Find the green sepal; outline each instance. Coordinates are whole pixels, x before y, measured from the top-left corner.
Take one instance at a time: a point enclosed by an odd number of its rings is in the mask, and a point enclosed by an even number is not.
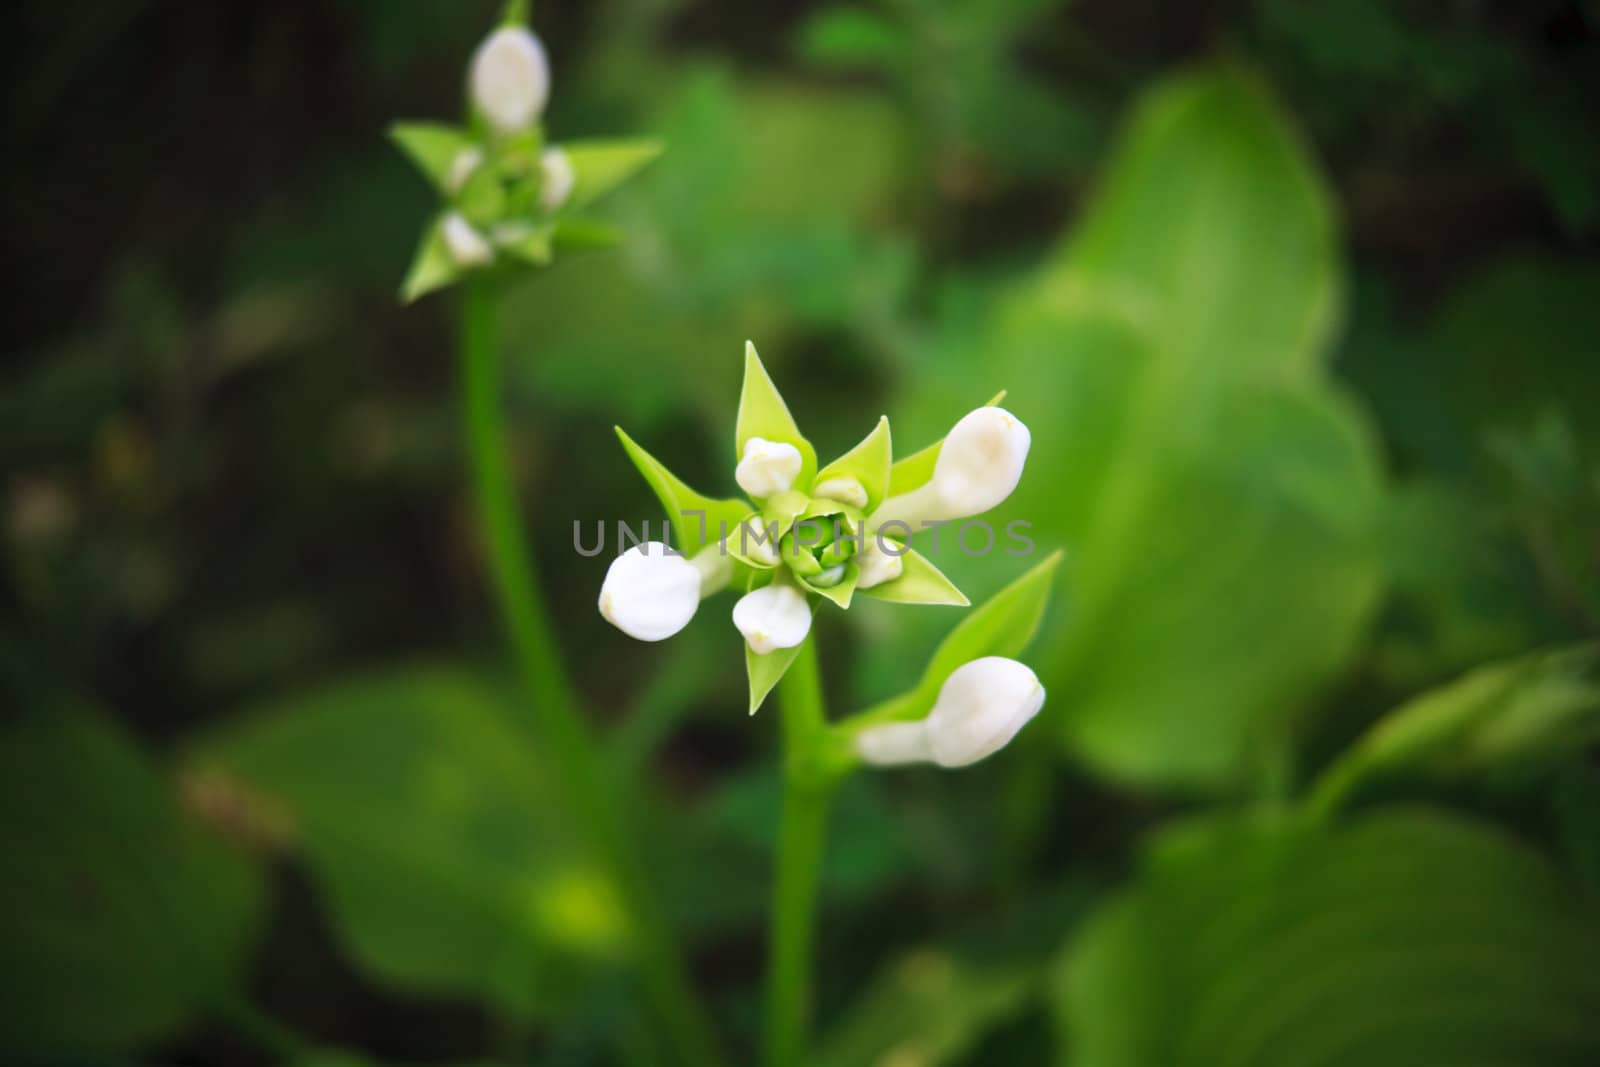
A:
[[[420,241],[407,274],[401,285],[399,295],[402,303],[408,304],[431,292],[447,287],[457,281],[463,272],[450,255],[443,237],[442,219],[436,219],[428,228]]]
[[[780,538],[788,533],[797,519],[805,515],[812,501],[804,494],[793,489],[774,495],[766,499],[761,509],[762,521],[769,526],[776,524]]]
[[[924,605],[941,605],[968,606],[970,601],[934,564],[915,550],[906,549],[900,557],[903,569],[901,575],[893,580],[861,590],[861,594],[890,602]]]
[[[854,448],[818,471],[815,480],[816,485],[835,477],[852,477],[858,480],[867,493],[868,499],[865,510],[869,514],[879,506],[888,495],[892,465],[892,447],[890,425],[886,416],[882,416],[872,431]]]
[[[630,438],[620,427],[615,427],[616,432],[631,460],[655,493],[667,513],[677,539],[678,547],[685,555],[693,556],[707,545],[716,543],[720,535],[720,524],[725,523],[731,531],[750,510],[750,504],[738,499],[713,499],[693,490]],[[705,511],[704,524],[698,515],[685,515],[685,511]]]
[[[427,122],[398,122],[391,125],[388,132],[390,138],[442,195],[449,196],[449,178],[454,161],[463,150],[476,146],[466,130],[446,124]]]
[[[554,226],[548,223],[528,225],[525,231],[507,239],[503,231],[494,235],[494,244],[496,248],[521,261],[534,266],[546,266],[552,261]],[[521,224],[509,223],[504,226],[517,226]]]
[[[559,250],[579,251],[614,247],[622,242],[623,234],[619,228],[604,222],[584,219],[563,218],[556,221],[553,236],[553,244]]]
[[[795,486],[810,486],[817,468],[815,448],[801,434],[785,403],[765,368],[753,344],[747,341],[744,378],[736,425],[735,463],[743,457],[746,444],[751,438],[759,437],[769,441],[787,443],[797,448],[802,455],[802,464]]]
[[[866,719],[915,719],[924,716],[933,706],[944,683],[955,670],[966,663],[986,656],[1019,657],[1035,635],[1047,605],[1062,553],[1057,550],[965,616],[938,646],[915,687],[877,707],[891,710],[887,716],[868,712]],[[864,595],[875,593],[879,587],[861,591]]]
[[[781,558],[790,571],[802,579],[814,577],[822,572],[823,566],[813,555],[809,546],[803,546],[798,543],[797,531],[792,530],[781,539],[779,549]]]
[[[575,179],[573,188],[560,210],[581,208],[603,196],[633,176],[658,157],[665,148],[660,141],[648,139],[578,141],[554,146],[566,154],[573,168]]]
[[[816,585],[807,577],[800,577],[801,584],[809,591],[829,599],[842,609],[849,609],[859,578],[859,568],[854,562],[845,563],[845,574],[835,585],[825,587]]]
[[[898,496],[920,488],[931,480],[943,439],[893,464],[889,475],[888,497]],[[1007,390],[1002,390],[982,406],[996,406],[1007,396]]]
[[[804,643],[791,648],[779,649],[764,655],[755,654],[748,644],[744,643],[749,691],[749,714],[754,715],[773,688],[777,685],[794,661]]]

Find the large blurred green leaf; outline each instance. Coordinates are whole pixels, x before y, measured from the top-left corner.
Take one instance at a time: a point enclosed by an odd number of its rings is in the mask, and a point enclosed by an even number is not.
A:
[[[283,810],[342,943],[358,966],[377,981],[423,994],[483,997],[502,1012],[520,1017],[540,1008],[552,966],[614,953],[626,935],[614,888],[563,831],[564,814],[546,773],[495,688],[460,670],[416,668],[339,684],[248,713],[203,740],[193,755],[197,772],[217,776]]]
[[[1326,194],[1262,87],[1243,74],[1226,69],[1191,75],[1155,89],[1141,107],[1082,227],[1030,291],[1011,303],[991,342],[995,370],[1035,435],[1030,469],[1005,513],[1034,522],[1036,541],[1066,544],[1070,626],[1054,623],[1041,643],[1041,665],[1056,716],[1073,747],[1106,774],[1139,782],[1215,788],[1238,785],[1279,755],[1294,712],[1349,655],[1376,596],[1378,569],[1372,538],[1380,497],[1375,449],[1365,421],[1320,372],[1334,304],[1336,273]]]
[[[1539,653],[1478,668],[1463,677],[1413,699],[1384,718],[1323,774],[1314,794],[1314,803],[1326,810],[1368,779],[1410,771],[1424,775],[1455,776],[1471,773],[1509,773],[1530,765],[1554,763],[1600,737],[1600,648],[1585,646]]]
[[[7,865],[0,892],[0,1052],[16,1055],[111,1052],[173,1035],[236,979],[258,928],[263,898],[255,870],[238,855],[191,823],[178,806],[171,784],[121,732],[95,716],[73,712],[11,724],[0,738],[0,851]]]
[[[1594,1063],[1600,1055],[1600,916],[1537,856],[1485,828],[1443,816],[1406,812],[1375,815],[1345,828],[1320,830],[1241,820],[1187,827],[1163,837],[1139,882],[1101,911],[1065,953],[1056,985],[1056,1007],[1066,1041],[1060,1061],[1078,1067],[1218,1067],[1347,1064],[1387,1067]]]

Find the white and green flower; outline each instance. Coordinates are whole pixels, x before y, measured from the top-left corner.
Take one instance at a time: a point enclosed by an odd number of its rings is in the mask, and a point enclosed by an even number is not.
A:
[[[488,36],[472,58],[467,77],[467,122],[461,125],[429,122],[395,123],[389,135],[439,193],[441,207],[421,239],[400,293],[406,303],[450,285],[473,272],[548,265],[558,252],[614,244],[619,235],[611,227],[576,214],[623,182],[660,154],[661,144],[649,139],[588,140],[547,147],[541,121],[551,89],[550,69],[544,45],[522,21],[518,5],[509,5],[506,21]]]
[[[668,512],[681,557],[644,565],[633,550],[612,562],[601,597],[602,613],[623,631],[646,640],[659,640],[687,624],[698,600],[729,584],[744,593],[733,608],[733,621],[745,639],[752,713],[791,664],[822,601],[847,610],[857,593],[899,603],[967,606],[968,600],[931,561],[905,543],[922,522],[969,517],[998,505],[1016,486],[1028,453],[1029,431],[1015,416],[991,403],[961,418],[945,440],[897,463],[893,459],[889,421],[884,417],[855,448],[820,468],[814,447],[802,434],[754,348],[747,343],[744,381],[735,432],[733,478],[748,498],[712,499],[690,489],[619,429],[624,446]],[[693,575],[723,575],[721,581],[692,582]]]

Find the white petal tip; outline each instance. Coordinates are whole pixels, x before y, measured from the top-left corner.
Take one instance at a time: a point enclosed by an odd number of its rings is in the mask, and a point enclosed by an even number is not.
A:
[[[516,133],[530,127],[544,110],[551,82],[548,60],[542,44],[532,32],[522,27],[502,27],[488,37],[475,54],[470,71],[470,89],[473,102],[490,126],[502,134]]]
[[[797,447],[788,443],[771,441],[758,437],[752,437],[746,443],[735,473],[737,483],[747,493],[754,497],[763,498],[789,490],[798,476],[802,465],[802,457]]]
[[[692,619],[699,604],[702,580],[700,570],[682,556],[670,554],[662,542],[649,542],[626,551],[611,562],[597,602],[602,616],[621,631],[641,641],[653,642],[663,640],[679,632]]]

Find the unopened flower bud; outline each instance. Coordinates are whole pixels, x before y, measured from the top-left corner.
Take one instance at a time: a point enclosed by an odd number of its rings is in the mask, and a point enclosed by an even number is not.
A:
[[[1005,746],[1042,707],[1046,692],[1031,668],[1015,660],[992,655],[971,661],[954,670],[943,686],[934,707],[925,721],[930,750],[935,761],[946,767],[961,767],[977,761]]]
[[[744,636],[751,650],[757,654],[764,655],[781,648],[796,647],[807,637],[811,623],[811,611],[804,595],[793,586],[782,582],[775,582],[746,594],[735,604],[732,614],[734,624]]]
[[[914,526],[921,522],[960,519],[976,515],[995,507],[1008,497],[1020,479],[1031,442],[1030,432],[1022,422],[1005,410],[991,405],[971,412],[956,423],[940,448],[931,480],[920,488],[888,500],[872,517],[877,528],[887,521],[901,521]]]
[[[880,541],[880,535],[872,534],[866,537],[864,545],[855,557],[859,572],[856,589],[867,589],[899,578],[903,572],[902,548],[891,541]]]
[[[865,508],[869,500],[868,493],[858,478],[847,476],[839,476],[826,479],[815,486],[811,495],[832,500],[859,508]]]
[[[550,79],[548,62],[543,46],[534,34],[522,27],[503,27],[490,35],[479,48],[472,61],[470,76],[471,96],[478,110],[499,134],[513,134],[529,128],[542,112],[548,98]]]
[[[865,761],[879,766],[930,761],[949,768],[966,766],[984,758],[1005,746],[1042,707],[1046,693],[1033,671],[1019,661],[993,656],[970,661],[953,671],[941,689],[932,712],[923,721],[881,724],[863,731],[856,739],[856,749]]]
[[[736,468],[736,480],[741,489],[755,497],[764,498],[790,489],[798,475],[802,464],[801,454],[794,445],[753,437],[745,443],[743,455]]]
[[[702,595],[702,570],[689,560],[670,553],[665,543],[652,541],[628,550],[616,558],[610,565],[599,596],[599,610],[608,621],[628,635],[643,641],[659,641],[678,633],[695,614]]]
[[[459,266],[465,268],[487,265],[494,259],[493,247],[461,214],[453,212],[445,218],[442,229],[443,239],[453,261]]]
[[[540,159],[541,173],[540,203],[544,211],[553,212],[559,209],[571,194],[576,182],[576,172],[568,154],[560,147],[552,147],[543,152]]]

